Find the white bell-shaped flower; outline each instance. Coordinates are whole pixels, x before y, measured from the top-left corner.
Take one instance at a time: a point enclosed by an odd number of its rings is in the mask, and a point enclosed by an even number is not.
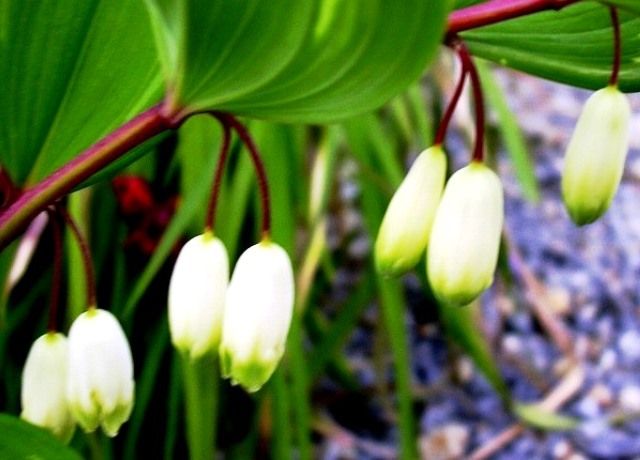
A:
[[[125,335],[118,321],[110,312],[101,309],[91,308],[74,320],[69,333],[69,363],[67,389],[67,400],[74,416],[85,431],[92,432],[100,425],[107,435],[112,437],[116,435],[121,425],[129,418],[134,403],[134,388],[132,355]]]
[[[416,265],[427,247],[432,225],[444,185],[446,173],[446,156],[441,146],[437,145],[425,150],[417,157],[404,180],[393,196],[384,216],[375,245],[375,257],[377,270],[384,275],[393,276],[404,273]]]
[[[247,249],[238,260],[229,284],[223,321],[223,328],[220,355],[223,376],[232,379],[233,384],[240,384],[249,391],[256,391],[267,381],[274,371],[283,354],[292,317],[294,300],[294,281],[291,263],[286,251],[275,243],[265,240]]]
[[[220,339],[226,292],[229,277],[228,258],[224,243],[209,232],[193,238],[184,245],[176,261],[169,287],[168,304],[168,316],[172,342],[177,349],[188,354],[194,359],[217,349]]]
[[[503,220],[503,193],[500,180],[496,174],[482,163],[473,162],[452,175],[447,184],[434,221],[427,253],[427,275],[434,294],[442,302],[453,305],[464,305],[470,303],[492,284],[497,263]]]
[[[621,179],[628,148],[631,111],[628,98],[614,86],[608,86],[591,95],[585,105],[567,149],[562,178],[562,191],[564,202],[573,221],[579,225],[591,223],[600,217],[608,208],[616,192]]]
[[[22,376],[21,400],[22,406],[21,416],[24,420],[47,429],[54,433],[61,440],[66,443],[70,440],[74,432],[76,423],[68,407],[66,396],[68,349],[67,338],[60,333],[49,332],[35,340],[28,354]]]

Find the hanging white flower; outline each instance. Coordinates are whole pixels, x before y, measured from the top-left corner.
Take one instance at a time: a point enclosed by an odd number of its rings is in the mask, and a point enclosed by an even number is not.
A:
[[[216,350],[219,344],[222,326],[222,318],[229,275],[227,252],[222,241],[215,237],[210,232],[193,238],[184,245],[176,261],[169,286],[168,305],[168,316],[172,342],[177,349],[190,355],[193,360],[207,353]]]
[[[616,192],[621,179],[628,148],[631,110],[628,98],[614,86],[608,86],[591,95],[585,105],[567,149],[562,178],[562,191],[564,202],[573,221],[579,225],[591,223],[600,217],[608,208]]]
[[[282,247],[270,241],[263,241],[245,250],[238,260],[228,287],[223,323],[222,341],[220,347],[221,368],[223,376],[242,386],[249,391],[257,391],[269,378],[273,373],[284,352],[287,336],[293,313],[294,295],[294,280],[290,259]]]
[[[430,284],[436,296],[440,301],[454,305],[464,305],[470,303],[492,284],[497,263],[503,219],[503,193],[500,180],[496,174],[482,163],[473,162],[452,175],[446,186],[434,220],[427,256],[427,273]]]
[[[91,308],[76,318],[69,331],[69,363],[67,389],[67,397],[69,405],[74,416],[85,431],[92,432],[100,425],[107,435],[112,437],[116,435],[120,427],[129,417],[133,406],[134,396],[133,364],[130,348],[124,333],[116,318],[109,312],[101,309]]]
[[[446,173],[446,156],[441,146],[437,145],[426,149],[417,157],[404,180],[393,196],[384,216],[375,245],[376,268],[381,274],[392,276],[402,274],[416,265],[427,247],[433,221],[443,189]]]
[[[49,332],[35,340],[28,354],[22,376],[21,400],[22,408],[21,416],[24,420],[47,429],[64,442],[68,443],[74,432],[76,423],[68,407],[66,396],[67,372],[68,346],[66,337],[60,333]]]

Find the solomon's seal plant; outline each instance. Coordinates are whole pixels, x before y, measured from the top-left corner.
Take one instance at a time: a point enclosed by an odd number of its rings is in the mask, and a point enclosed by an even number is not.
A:
[[[76,422],[69,409],[66,396],[67,385],[68,351],[67,338],[62,333],[49,332],[37,339],[32,345],[26,360],[22,376],[21,402],[22,406],[21,417],[31,423],[41,426],[50,430],[65,443],[70,440],[75,429]]]
[[[247,249],[239,258],[230,281],[226,300],[220,356],[223,376],[231,379],[233,383],[240,384],[249,391],[256,391],[269,379],[283,355],[293,312],[294,292],[293,272],[289,258],[283,248],[268,240],[264,240]]]
[[[614,63],[608,86],[597,91],[589,97],[578,120],[577,125],[567,148],[562,179],[562,195],[571,219],[578,225],[585,225],[593,222],[606,212],[616,192],[621,179],[628,149],[631,111],[628,99],[618,88],[618,75],[620,63],[620,33],[616,9],[611,8],[612,22],[614,30]]]
[[[117,434],[122,424],[129,418],[134,402],[133,362],[128,342],[118,321],[110,312],[92,307],[78,317],[73,323],[69,331],[67,395],[70,410],[82,428],[89,433],[101,427],[105,434],[112,437]]]
[[[375,245],[376,266],[379,272],[385,275],[392,276],[402,274],[415,266],[422,256],[427,246],[433,220],[444,184],[446,172],[446,157],[441,146],[437,145],[423,151],[416,159],[407,175],[391,200],[381,224]]]
[[[609,86],[596,92],[587,100],[567,149],[562,180],[562,195],[570,216],[576,224],[582,225],[594,222],[607,210],[617,190],[623,171],[628,148],[629,128],[631,111],[627,97],[614,86]]]
[[[434,221],[429,248],[427,254],[427,273],[430,285],[438,299],[442,302],[453,305],[465,305],[473,301],[492,283],[498,257],[503,219],[503,195],[501,183],[497,175],[482,163],[474,162],[456,172],[448,181]]]
[[[217,350],[220,338],[226,290],[229,277],[228,258],[224,244],[209,231],[193,238],[184,245],[176,261],[169,287],[168,298],[168,317],[172,343],[179,350],[188,354],[193,360],[205,354]]]
[[[36,331],[23,369],[21,394],[17,395],[6,360],[0,359],[0,370],[7,381],[0,402],[22,400],[22,419],[46,429],[66,443],[80,424],[70,445],[92,453],[135,458],[148,446],[147,421],[158,411],[157,394],[168,400],[164,458],[172,458],[185,443],[193,460],[211,459],[223,448],[225,457],[253,456],[260,446],[277,459],[313,459],[310,430],[337,432],[316,409],[315,381],[325,374],[351,392],[359,388],[340,350],[365,306],[376,303],[393,357],[399,439],[398,458],[417,459],[414,413],[415,392],[404,330],[402,285],[391,278],[421,266],[418,278],[448,331],[471,354],[518,417],[531,423],[531,411],[518,410],[471,319],[471,304],[493,283],[500,248],[504,209],[502,185],[485,137],[482,71],[472,55],[544,77],[593,90],[567,148],[561,187],[570,216],[579,226],[594,221],[607,210],[622,177],[632,114],[625,93],[640,90],[640,8],[633,1],[531,0],[447,0],[177,1],[37,1],[3,0],[0,13],[0,122],[0,249],[0,283],[13,263],[24,268],[29,257],[41,262],[45,249],[16,253],[11,243],[40,214],[46,214],[53,255],[50,271],[40,263],[13,272],[33,284],[33,300],[12,276],[0,293],[0,345],[2,351],[22,318],[33,318],[41,288],[51,278],[47,331]],[[418,80],[442,44],[454,51],[461,72],[433,137],[419,84],[365,121],[351,118],[377,109]],[[345,234],[362,220],[376,240],[371,251],[362,251],[360,288],[346,282],[346,302],[330,314],[308,307],[325,300],[328,289],[347,277],[337,263],[335,234],[344,230],[335,215],[345,215]],[[125,168],[149,189],[141,208],[116,220],[113,204],[98,182]],[[449,124],[469,82],[475,122],[473,151],[459,168],[456,142],[446,143]],[[342,195],[358,195],[330,183],[346,150],[355,155],[363,183],[377,184],[358,197],[365,211],[353,214],[342,208]],[[217,431],[226,434],[229,411],[252,427],[240,446],[229,447],[233,435],[216,444]],[[315,150],[318,138],[323,143],[311,192],[307,193],[301,153]],[[149,243],[137,256],[110,248],[129,236],[129,225]],[[399,146],[420,151],[405,177],[396,155]],[[35,225],[23,236],[27,248],[35,248],[44,231]],[[117,441],[83,433],[101,429],[109,438],[126,429]],[[607,13],[613,30],[613,66],[609,65],[610,44]],[[256,407],[245,412],[235,398],[239,394]],[[154,210],[155,193],[172,206]],[[23,442],[21,458],[39,457]],[[216,166],[210,153],[217,139],[221,140]],[[250,155],[228,162],[226,157],[243,149]],[[94,195],[70,193],[95,184]],[[85,233],[92,237],[97,277]],[[252,217],[253,202],[260,203],[261,220]],[[307,198],[310,203],[306,220],[298,215]],[[154,382],[161,376],[171,380],[168,390]],[[131,348],[144,359],[134,367]],[[256,171],[257,186],[251,181],[249,160]],[[211,130],[211,118],[218,121],[222,133]],[[217,430],[218,414],[225,413],[225,423]],[[115,305],[112,313],[96,307],[106,304]],[[222,377],[239,386],[217,385]],[[533,172],[514,160],[517,171]],[[64,293],[66,310],[57,308]]]

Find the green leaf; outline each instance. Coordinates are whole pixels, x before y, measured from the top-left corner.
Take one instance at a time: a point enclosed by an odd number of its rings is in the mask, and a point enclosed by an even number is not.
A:
[[[640,3],[636,0],[607,0],[602,3],[618,7],[622,9],[633,13],[640,16]]]
[[[183,372],[184,386],[186,429],[186,436],[191,460],[204,460],[213,458],[215,454],[215,439],[217,420],[218,396],[220,379],[217,355],[208,354],[197,360],[191,360],[187,354],[180,355]]]
[[[398,409],[399,447],[398,459],[416,459],[416,447],[415,422],[413,412],[413,396],[411,390],[411,359],[405,322],[406,306],[401,283],[397,280],[386,280],[379,276],[374,276],[380,305],[380,311],[391,349],[393,360]],[[359,182],[362,189],[363,215],[367,231],[371,236],[376,233],[384,212],[385,196],[369,181],[363,180]],[[370,152],[353,150],[355,154],[359,155],[362,162],[366,162],[368,154],[375,158]]]
[[[477,302],[463,307],[449,306],[440,303],[439,308],[440,318],[448,336],[472,358],[474,362],[504,401],[510,401],[511,397],[507,386],[503,379],[488,343],[482,332]]]
[[[144,365],[136,383],[136,390],[135,403],[127,429],[126,434],[124,459],[129,460],[136,458],[136,449],[139,445],[140,439],[140,433],[144,422],[147,417],[147,412],[150,406],[156,406],[157,402],[152,400],[155,391],[158,387],[157,383],[159,378],[160,367],[163,362],[167,360],[167,355],[169,340],[169,333],[167,321],[163,320],[153,333],[153,337],[147,352],[144,358]]]
[[[539,198],[539,191],[533,163],[529,154],[528,147],[519,126],[517,118],[510,108],[503,92],[486,63],[481,61],[476,61],[477,67],[481,77],[482,87],[487,101],[496,112],[498,120],[497,126],[501,134],[514,171],[522,190],[524,197],[530,201],[537,202]]]
[[[51,434],[47,431],[34,425],[27,423],[16,417],[5,414],[0,414],[0,458],[8,460],[30,459],[49,460],[81,460],[82,457],[76,452],[63,444]]]
[[[558,11],[547,11],[465,32],[461,35],[474,55],[541,77],[579,87],[598,89],[607,85],[611,71],[613,48],[613,35],[608,7],[594,2],[581,2]],[[619,87],[624,91],[629,92],[640,91],[640,18],[621,11],[622,51]]]
[[[435,53],[443,34],[449,4],[447,0],[389,2],[384,0],[324,0],[292,2],[288,0],[229,2],[202,0],[171,2],[167,0],[147,0],[170,92],[169,99],[176,108],[184,107],[188,110],[221,110],[249,116],[292,122],[325,122],[347,117],[379,106],[417,79]]]
[[[570,417],[561,415],[544,409],[537,404],[526,404],[518,403],[513,405],[513,410],[520,419],[532,427],[544,430],[550,430],[554,431],[575,429],[579,423],[577,419]]]
[[[19,0],[0,0],[0,121],[0,162],[8,169],[15,183],[34,182],[44,177],[121,124],[160,98],[161,80],[147,15],[141,2],[137,0],[123,0],[116,2],[93,0],[82,1],[66,0],[39,2],[26,2]]]

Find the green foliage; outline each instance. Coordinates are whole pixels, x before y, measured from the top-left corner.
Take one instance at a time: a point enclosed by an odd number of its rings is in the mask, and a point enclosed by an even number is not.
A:
[[[449,2],[445,0],[391,2],[380,0],[327,0],[291,2],[287,0],[235,2],[212,2],[205,0],[171,2],[148,0],[163,63],[172,105],[190,110],[220,110],[250,116],[290,122],[327,122],[376,108],[415,80],[433,57],[444,32],[444,21]]]
[[[343,355],[343,349],[366,309],[375,304],[393,363],[400,457],[410,459],[416,456],[411,364],[403,283],[375,277],[371,258],[359,262],[359,275],[333,316],[320,308],[344,255],[328,247],[324,217],[336,192],[333,179],[346,157],[357,162],[360,197],[356,206],[373,241],[387,200],[406,174],[405,151],[417,152],[429,146],[438,112],[425,104],[424,85],[416,82],[432,61],[443,38],[449,8],[477,4],[479,0],[409,0],[398,2],[383,0],[198,0],[40,1],[0,0],[0,164],[19,185],[32,185],[141,111],[166,97],[168,108],[188,112],[215,110],[263,120],[245,120],[262,154],[270,183],[274,240],[287,249],[299,274],[297,308],[285,358],[273,378],[245,412],[224,405],[232,390],[216,381],[215,362],[183,363],[171,353],[165,314],[166,275],[180,241],[201,231],[221,139],[220,129],[210,115],[195,115],[173,134],[166,133],[139,146],[77,188],[98,184],[124,168],[143,176],[169,197],[179,197],[179,207],[150,256],[133,255],[120,244],[134,230],[120,218],[106,186],[94,187],[95,194],[75,195],[70,201],[71,210],[92,237],[92,251],[97,265],[99,298],[123,319],[136,356],[137,399],[132,418],[115,441],[75,436],[74,448],[106,458],[137,458],[145,445],[164,436],[155,449],[167,458],[186,455],[178,450],[188,445],[194,458],[209,458],[216,435],[216,405],[221,414],[219,431],[236,410],[248,420],[244,432],[230,421],[229,425],[243,436],[223,448],[227,458],[252,458],[258,446],[267,443],[275,459],[313,458],[311,430],[319,425],[320,411],[314,406],[313,385],[323,376],[330,376],[344,390],[364,393]],[[611,67],[611,29],[607,7],[587,1],[558,12],[546,12],[462,33],[473,54],[529,73],[578,86],[596,88],[606,85]],[[0,368],[3,409],[17,413],[22,345],[11,342],[29,325],[29,334],[44,328],[48,267],[26,273],[26,283],[33,283],[28,295],[0,296]],[[249,156],[235,137],[222,187],[215,232],[225,243],[232,261],[258,237],[260,201]],[[489,344],[482,333],[476,306],[457,308],[439,306],[440,322],[451,341],[468,353],[506,403],[513,402]],[[479,64],[487,104],[496,111],[501,135],[525,196],[534,201],[539,193],[525,141],[489,66]],[[79,457],[46,434],[9,416],[0,415],[0,458],[70,459]],[[622,90],[640,90],[640,17],[636,0],[610,0],[620,7],[623,24]],[[77,247],[67,245],[67,316],[74,316],[84,303],[83,271]],[[329,149],[328,173],[317,207],[309,211],[309,150]],[[572,429],[576,421],[528,405],[512,404],[513,411],[527,424],[542,429]],[[0,281],[6,278],[15,245],[0,253]],[[273,124],[280,121],[299,123],[344,122],[328,128]],[[151,429],[158,411],[163,415],[158,432]]]
[[[474,362],[494,388],[507,403],[511,400],[511,395],[502,377],[489,345],[482,331],[477,303],[461,307],[439,304],[439,311],[442,322],[447,334],[453,342],[459,346],[472,358]]]
[[[633,13],[640,16],[640,3],[637,2],[637,0],[601,0],[603,4],[608,5],[617,6],[622,9]]]
[[[575,86],[596,89],[606,86],[610,77],[613,52],[611,20],[608,8],[595,2],[581,2],[558,11],[547,11],[466,32],[462,36],[473,54],[506,66],[548,79]],[[622,49],[620,80],[619,85],[622,91],[631,92],[640,91],[640,37],[638,33],[640,18],[621,11]]]
[[[36,182],[160,98],[161,80],[146,11],[139,0],[123,0],[115,2],[62,0],[25,3],[20,0],[1,0],[0,6],[0,120],[0,160],[17,184]]]
[[[48,431],[25,422],[18,418],[5,414],[0,414],[0,458],[9,460],[14,459],[68,460],[80,460],[81,456],[74,450],[67,447],[51,434]]]
[[[577,428],[579,421],[574,418],[562,415],[546,410],[535,404],[514,404],[513,409],[516,414],[526,423],[532,427],[544,430],[569,430]]]

